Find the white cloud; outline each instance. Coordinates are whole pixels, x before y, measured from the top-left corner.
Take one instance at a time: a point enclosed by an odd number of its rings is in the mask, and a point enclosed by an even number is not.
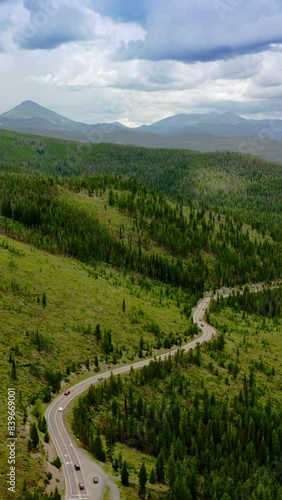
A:
[[[31,99],[73,119],[89,122],[121,120],[124,124],[135,125],[152,122],[175,113],[219,110],[224,111],[230,110],[247,115],[253,113],[269,115],[281,107],[282,57],[280,44],[272,42],[269,48],[255,53],[234,55],[231,59],[224,59],[224,47],[228,41],[234,43],[240,19],[246,19],[241,23],[240,38],[236,44],[256,44],[259,37],[262,44],[268,40],[273,22],[273,40],[280,29],[281,9],[278,3],[270,0],[268,12],[265,0],[256,0],[257,12],[254,11],[254,0],[247,5],[238,3],[232,14],[227,12],[224,21],[219,18],[212,3],[202,0],[193,3],[202,14],[202,18],[196,17],[190,1],[179,0],[173,4],[165,0],[160,8],[159,0],[144,4],[146,22],[138,23],[131,11],[131,19],[126,20],[127,10],[119,21],[93,11],[90,7],[91,1],[59,0],[61,9],[68,7],[68,12],[77,13],[77,23],[69,27],[72,31],[78,29],[82,39],[61,43],[50,50],[32,50],[20,49],[15,42],[39,8],[40,2],[29,0],[29,9],[25,8],[20,0],[1,4],[0,17],[0,44],[5,50],[0,55],[1,76],[0,83],[0,112],[5,111],[25,99]],[[208,46],[216,50],[223,50],[223,56],[213,61],[186,63],[182,61],[162,59],[167,53],[187,55],[187,46],[190,51],[206,51]],[[39,41],[48,45],[48,36],[55,36],[60,28],[64,26],[61,10],[59,16],[51,16]],[[122,50],[128,53],[140,50],[147,58],[117,59],[116,54]],[[149,59],[153,59],[157,54],[161,59],[154,61]]]

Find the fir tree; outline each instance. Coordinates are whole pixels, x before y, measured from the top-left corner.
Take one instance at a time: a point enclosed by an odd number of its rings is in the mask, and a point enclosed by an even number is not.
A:
[[[106,461],[106,455],[103,446],[102,440],[100,434],[98,434],[94,440],[93,446],[93,450],[92,451],[94,455],[99,461],[104,462]]]
[[[15,362],[13,357],[12,361],[12,365],[11,376],[13,380],[17,380],[16,367]]]
[[[31,424],[30,429],[30,438],[31,440],[32,448],[35,449],[38,447],[39,441],[39,437],[37,427],[35,422]]]
[[[129,486],[129,475],[127,467],[127,464],[125,460],[123,463],[123,465],[121,475],[121,482],[123,486]]]
[[[126,309],[125,299],[123,299],[122,302],[122,312],[125,313]]]
[[[139,490],[138,492],[141,497],[145,495],[146,491],[147,474],[146,469],[144,462],[143,461],[139,471]]]
[[[95,328],[95,333],[94,333],[97,343],[99,343],[101,339],[101,337],[102,337],[99,323],[98,323]]]
[[[152,469],[150,475],[150,482],[151,484],[155,484],[156,482],[156,476],[155,471],[156,470]]]

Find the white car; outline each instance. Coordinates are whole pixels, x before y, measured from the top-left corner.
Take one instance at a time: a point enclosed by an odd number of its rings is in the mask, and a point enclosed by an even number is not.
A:
[[[58,411],[61,412],[63,411],[63,407],[59,407]]]

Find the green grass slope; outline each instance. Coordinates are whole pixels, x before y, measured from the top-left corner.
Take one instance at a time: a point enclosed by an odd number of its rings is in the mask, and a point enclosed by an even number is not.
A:
[[[128,363],[138,357],[141,335],[144,343],[143,355],[153,352],[157,342],[156,329],[160,336],[183,333],[187,328],[188,321],[177,306],[175,299],[164,294],[160,302],[160,286],[151,287],[149,281],[143,286],[107,266],[98,267],[94,270],[71,259],[48,254],[27,245],[2,236],[0,240],[0,255],[1,367],[1,399],[5,402],[8,387],[15,386],[17,395],[18,423],[17,462],[17,498],[21,498],[21,489],[25,477],[28,487],[33,487],[44,480],[44,462],[41,456],[27,452],[28,424],[22,426],[23,416],[27,408],[38,399],[44,399],[44,389],[48,384],[45,371],[50,368],[56,372],[60,371],[63,378],[67,379],[67,373],[72,373],[72,381],[82,375],[90,374],[89,367],[93,372],[95,355],[97,355],[100,369],[118,363]],[[0,411],[0,429],[2,453],[2,461],[1,476],[4,481],[7,466],[5,445],[7,428],[6,421],[7,407],[3,404]],[[113,350],[106,356],[103,346],[103,335],[111,329]],[[95,327],[99,323],[102,337],[98,343],[95,336]],[[17,380],[13,380],[11,358],[15,360]],[[1,486],[1,499],[7,491],[6,487]],[[46,297],[45,308],[43,297],[44,293]],[[125,309],[121,306],[124,299]]]

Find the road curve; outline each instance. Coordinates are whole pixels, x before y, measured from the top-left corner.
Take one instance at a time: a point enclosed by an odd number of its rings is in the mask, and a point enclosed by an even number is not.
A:
[[[71,392],[66,397],[63,393],[55,399],[49,406],[46,412],[46,419],[50,436],[56,448],[58,454],[62,462],[62,469],[65,480],[66,489],[65,494],[65,500],[99,500],[103,498],[104,487],[109,486],[111,490],[111,500],[120,500],[120,493],[118,487],[104,472],[102,468],[89,456],[87,452],[78,446],[69,433],[63,421],[63,411],[69,403],[92,385],[101,383],[98,379],[98,375],[94,375],[71,387]],[[211,298],[207,297],[199,302],[193,314],[193,321],[198,324],[203,333],[200,337],[181,347],[182,350],[187,351],[206,341],[210,340],[214,336],[216,332],[214,328],[202,320]],[[111,375],[126,374],[130,372],[131,368],[135,369],[139,369],[149,364],[152,360],[159,359],[163,360],[170,355],[174,356],[180,348],[175,348],[161,355],[140,361],[130,365],[127,365],[102,373],[103,379],[108,379]],[[80,470],[75,470],[74,464],[80,464]],[[98,478],[98,483],[94,485],[93,480],[94,476]],[[83,483],[84,489],[80,491],[79,483]],[[60,412],[59,408],[64,408]]]

